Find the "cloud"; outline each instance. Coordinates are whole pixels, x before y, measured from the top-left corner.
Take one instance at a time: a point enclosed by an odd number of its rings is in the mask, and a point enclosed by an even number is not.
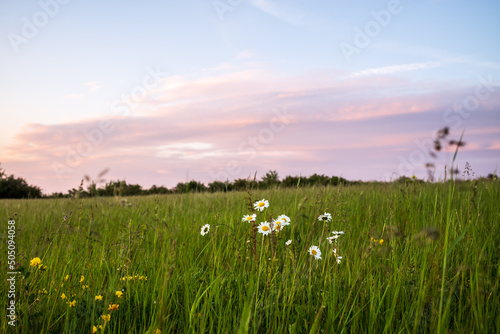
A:
[[[283,7],[278,5],[277,3],[272,1],[266,0],[250,0],[250,4],[262,11],[270,15],[288,23],[296,25],[300,23],[302,19],[302,15],[293,14],[288,11],[285,11]]]
[[[345,73],[330,69],[288,76],[264,68],[247,66],[228,72],[223,70],[166,78],[160,88],[139,104],[133,118],[109,114],[104,118],[50,125],[32,124],[25,126],[8,148],[5,167],[11,166],[25,175],[34,175],[47,191],[64,190],[76,186],[83,175],[96,173],[108,166],[112,172],[109,177],[120,178],[143,184],[164,184],[170,187],[183,180],[187,169],[192,177],[207,183],[217,179],[225,179],[231,169],[230,178],[245,177],[250,174],[276,168],[280,173],[294,175],[318,172],[353,178],[373,178],[381,174],[380,170],[397,170],[398,155],[414,149],[414,139],[429,139],[433,130],[446,124],[443,117],[444,111],[474,92],[475,87],[463,87],[453,83],[411,81],[393,76],[374,76],[345,79]],[[483,154],[482,163],[491,163],[491,154],[500,141],[498,127],[493,125],[500,102],[500,97],[493,95],[460,124],[467,127],[465,139],[469,146],[463,150],[464,154]],[[55,162],[66,166],[75,152],[84,152],[80,160],[59,181],[52,167]],[[112,123],[113,131],[99,134],[100,122],[105,120]],[[454,139],[460,131],[453,129]]]
[[[90,81],[92,82],[87,82],[83,83],[83,85],[88,87],[91,92],[94,92],[100,89],[101,87],[101,86],[98,81]]]
[[[101,85],[96,81],[92,81],[90,82],[86,82],[82,84],[87,87],[88,87],[89,91],[93,93],[100,89],[101,87]],[[86,93],[84,92],[80,93],[75,93],[65,96],[66,99],[70,99],[75,100],[83,99],[86,97]]]
[[[488,148],[490,150],[500,150],[500,142],[495,143],[491,144]]]
[[[433,61],[428,62],[414,63],[408,64],[387,66],[378,68],[374,68],[356,72],[351,75],[355,77],[374,75],[380,75],[393,74],[399,72],[404,72],[420,70],[425,69],[436,68],[441,66],[441,62]]]
[[[183,143],[177,143],[162,145],[156,148],[155,156],[163,158],[170,158],[174,157],[180,159],[193,159],[197,160],[206,157],[216,155],[211,149],[213,145],[209,143],[197,142],[187,142]]]
[[[247,49],[238,53],[236,57],[238,59],[246,59],[255,57],[255,52],[253,50]]]

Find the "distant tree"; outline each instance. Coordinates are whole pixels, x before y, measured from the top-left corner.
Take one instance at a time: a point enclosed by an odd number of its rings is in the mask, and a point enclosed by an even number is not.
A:
[[[330,184],[335,186],[341,184],[345,185],[349,182],[344,178],[336,176],[332,176],[330,179]]]
[[[167,194],[172,192],[167,188],[163,186],[157,187],[156,185],[152,185],[149,190],[145,191],[147,195],[148,194]]]
[[[257,182],[253,180],[245,179],[239,178],[241,179],[236,179],[232,184],[232,186],[233,190],[240,191],[244,191],[248,189],[252,189],[256,187],[257,186]]]
[[[142,186],[135,184],[128,185],[125,183],[124,191],[123,195],[126,196],[134,196],[143,195],[143,193]]]
[[[129,184],[124,180],[119,180],[115,181],[110,181],[106,184],[104,188],[97,189],[97,194],[100,196],[132,196],[143,195],[144,193],[141,185],[135,184]]]
[[[301,186],[304,185],[303,182],[303,178],[300,178],[296,176],[287,176],[281,181],[282,186],[287,187],[297,187],[298,184],[300,179],[300,184]]]
[[[181,193],[198,192],[202,192],[207,190],[207,188],[203,183],[196,181],[193,180],[187,183],[181,183],[183,182],[178,183],[174,189],[173,189],[175,193]]]
[[[100,195],[105,196],[117,196],[121,195],[122,187],[122,182],[118,180],[116,181],[110,181],[106,183],[104,189],[100,190],[99,193]]]
[[[32,185],[28,185],[26,181],[22,178],[15,177],[14,175],[7,175],[4,169],[0,167],[0,198],[38,198],[42,197],[42,193],[40,188]]]
[[[186,193],[187,191],[187,187],[185,183],[181,182],[180,182],[174,187],[173,191],[176,193]]]
[[[316,174],[314,174],[308,178],[310,186],[311,185],[320,185],[325,186],[329,184],[330,180],[331,179],[327,176],[323,175],[319,175],[315,173]]]
[[[272,187],[277,185],[280,183],[279,178],[277,171],[271,171],[270,169],[270,171],[266,173],[264,177],[262,177],[262,182],[261,180],[260,185],[262,185],[266,188]]]
[[[215,192],[225,192],[229,190],[227,186],[229,183],[227,182],[215,181],[213,182],[208,184],[208,191],[212,193]]]
[[[87,187],[87,191],[91,197],[94,197],[99,195],[96,183],[92,181]]]
[[[198,181],[192,180],[188,183],[187,184],[187,191],[190,192],[202,192],[207,190],[207,187],[202,183]]]
[[[310,179],[306,176],[301,176],[300,181],[300,185],[304,187],[304,186],[308,186],[310,185],[309,180]]]
[[[64,198],[68,197],[68,194],[65,194],[61,192],[55,192],[46,197],[53,198]]]

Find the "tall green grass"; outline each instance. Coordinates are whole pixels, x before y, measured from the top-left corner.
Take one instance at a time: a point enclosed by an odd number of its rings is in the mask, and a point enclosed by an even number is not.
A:
[[[258,215],[258,222],[286,213],[293,222],[273,237],[258,234],[254,253],[252,225],[240,220],[248,212],[249,194],[245,192],[156,196],[152,197],[45,200],[3,200],[0,209],[3,222],[2,245],[7,243],[7,220],[16,219],[16,240],[18,269],[16,309],[18,317],[15,329],[7,324],[6,309],[2,308],[2,331],[22,333],[91,333],[94,326],[102,325],[105,333],[172,333],[427,333],[442,332],[465,333],[500,333],[499,262],[500,246],[500,185],[496,182],[461,182],[450,188],[448,184],[418,183],[266,190],[251,192],[252,201],[267,198],[271,206]],[[315,260],[307,251],[311,245],[320,246],[323,259]],[[345,231],[333,246],[326,239],[334,229]],[[39,256],[47,270],[30,267],[30,260]],[[323,223],[316,218],[325,211],[333,214],[332,222]],[[211,229],[207,235],[200,236],[200,227],[210,223]],[[338,265],[332,250],[334,245],[343,259]],[[0,299],[8,303],[6,287],[0,293]],[[118,311],[108,311],[109,304],[119,304]],[[7,252],[5,248],[1,268],[6,268]],[[112,314],[109,322],[102,321],[102,314]],[[123,297],[116,297],[116,291],[123,291]],[[95,295],[103,295],[103,300],[96,300]],[[67,304],[75,300],[74,308]],[[292,245],[284,245],[290,238]]]

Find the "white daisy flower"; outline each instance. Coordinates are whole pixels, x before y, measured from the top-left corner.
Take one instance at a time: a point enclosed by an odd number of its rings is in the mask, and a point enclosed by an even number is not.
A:
[[[277,220],[273,220],[272,225],[273,229],[277,232],[278,232],[283,229],[283,225],[284,226],[281,221]]]
[[[268,200],[263,199],[254,203],[254,209],[259,211],[263,211],[265,207],[266,208],[269,207],[269,204]]]
[[[339,236],[337,235],[333,235],[335,236],[325,238],[330,242],[328,243],[332,244],[335,239],[335,243],[336,242]]]
[[[327,238],[327,239],[331,245],[333,242],[333,241],[337,242],[337,238],[338,239],[340,235],[344,234],[344,232],[342,231],[334,231],[331,233],[335,235],[332,236]]]
[[[332,219],[332,217],[330,213],[326,213],[325,211],[325,213],[319,216],[317,220],[324,221],[330,222]]]
[[[321,259],[321,253],[320,249],[316,246],[311,246],[308,251],[310,251],[308,252],[316,258],[314,259]]]
[[[341,259],[343,258],[342,256],[338,256],[337,253],[336,249],[333,249],[333,252],[336,258],[337,263],[339,264],[341,263]]]
[[[208,233],[210,229],[210,225],[209,224],[205,224],[207,225],[202,226],[200,234],[203,236],[207,234]]]
[[[290,240],[286,241],[285,245],[288,246],[292,243],[292,242],[291,238]]]
[[[271,228],[270,223],[266,222],[263,222],[259,224],[258,228],[258,232],[264,235],[271,233]]]
[[[277,220],[281,221],[281,224],[284,226],[286,226],[290,224],[291,220],[289,217],[283,214],[279,216],[278,215]]]
[[[242,219],[243,222],[251,222],[256,220],[256,214],[251,214],[253,215],[245,215]]]

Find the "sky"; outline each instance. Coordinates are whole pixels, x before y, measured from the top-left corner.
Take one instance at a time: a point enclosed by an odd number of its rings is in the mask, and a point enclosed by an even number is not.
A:
[[[450,127],[450,139],[458,140],[462,134],[467,145],[460,150],[455,165],[462,172],[467,161],[477,177],[495,173],[500,161],[500,1],[435,0],[343,1],[264,0],[106,1],[51,0],[27,1],[4,0],[0,2],[0,163],[7,173],[22,177],[48,194],[78,187],[85,174],[96,181],[100,172],[108,168],[105,180],[124,180],[148,188],[153,184],[173,187],[179,182],[195,180],[207,183],[263,175],[270,170],[277,170],[280,177],[317,174],[341,176],[348,179],[389,181],[403,175],[427,178],[425,163],[435,163],[437,180],[452,161],[454,147],[447,147],[434,158],[429,155],[437,129]]]

